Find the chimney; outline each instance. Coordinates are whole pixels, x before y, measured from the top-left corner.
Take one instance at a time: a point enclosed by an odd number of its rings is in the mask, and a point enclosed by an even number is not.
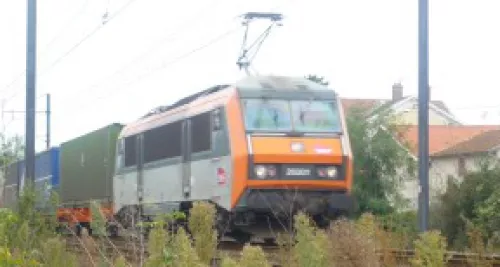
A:
[[[392,89],[392,100],[395,101],[401,100],[403,97],[403,88],[402,84],[398,82],[398,83],[393,84]]]

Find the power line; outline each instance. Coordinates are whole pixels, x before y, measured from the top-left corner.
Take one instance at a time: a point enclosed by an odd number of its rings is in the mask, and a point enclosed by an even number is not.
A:
[[[158,41],[152,44],[149,49],[148,49],[138,56],[134,58],[126,64],[114,72],[110,75],[106,77],[99,82],[92,85],[86,88],[84,88],[73,93],[77,95],[83,91],[91,91],[91,89],[98,87],[106,81],[115,76],[121,73],[125,70],[130,66],[135,65],[142,59],[165,44],[175,40],[174,36],[180,32],[184,27],[189,27],[195,24],[198,20],[194,20],[191,18],[178,25],[180,26],[175,30]],[[198,18],[204,13],[211,7],[218,3],[217,1],[213,1],[212,3],[192,17],[195,19]]]
[[[176,63],[218,42],[222,40],[238,30],[240,27],[236,27],[223,33],[223,34],[219,35],[208,42],[177,57],[172,60],[165,62],[159,67],[152,70],[143,75],[142,75],[131,81],[122,86],[118,86],[114,89],[109,94],[100,96],[101,97],[94,98],[94,100],[85,104],[79,106],[74,110],[80,110],[85,107],[96,102],[96,101],[104,99],[110,97],[120,89],[121,89],[120,93],[124,91],[124,89],[129,88],[133,84],[138,82],[151,75]]]
[[[120,14],[122,12],[134,2],[137,0],[130,0],[125,4],[117,11],[111,16],[107,18],[106,22],[100,24],[93,30],[73,46],[61,56],[54,61],[51,65],[44,69],[44,73],[45,72],[52,68],[60,62],[74,51],[81,45],[91,37],[95,34],[114,18]]]
[[[119,86],[115,89],[110,91],[112,92],[106,95],[95,98],[93,102],[101,100],[109,97],[113,95],[118,89],[122,89],[127,88],[131,85],[155,73],[160,70],[172,65],[196,52],[205,48],[219,41],[237,30],[239,27],[228,31],[219,36],[208,43],[189,52],[180,56],[173,60],[169,62],[163,64],[159,67],[143,75],[132,81],[127,83],[123,86]],[[294,2],[296,0],[291,0],[284,3],[277,5],[270,9],[271,12],[287,4]],[[80,110],[89,104],[85,104],[80,106],[75,110]],[[233,18],[235,19],[241,17],[238,16]],[[112,75],[111,76],[116,75],[116,72]],[[95,87],[94,85],[89,88]]]
[[[37,74],[40,75],[46,72],[55,66],[74,51],[87,40],[95,34],[114,18],[117,16],[137,0],[130,0],[119,9],[111,16],[107,18],[106,22],[100,24],[89,33],[58,58],[50,65]],[[6,88],[7,89],[17,82],[21,78],[22,78],[27,71],[23,71],[13,82],[9,84]],[[7,98],[7,102],[11,100],[21,92],[18,89],[14,94]]]
[[[62,28],[57,35],[53,37],[45,47],[42,52],[43,53],[48,50],[49,47],[58,39],[62,36],[63,36],[63,33],[72,26],[72,25],[83,12],[87,6],[89,2],[89,0],[85,0],[84,4],[79,8],[77,12],[71,16],[71,18],[68,22],[64,24],[66,26]]]
[[[145,74],[142,78],[140,77],[136,80],[130,83],[127,83],[126,86],[128,86],[136,82],[141,80],[145,77],[149,76],[150,74],[154,73],[159,70],[164,68],[164,66],[162,66],[150,72]],[[270,9],[270,11],[274,11],[279,8],[287,4],[294,2],[296,0],[291,0],[284,3],[279,4]],[[137,60],[150,52],[146,51],[146,53],[144,53],[132,60],[130,64],[132,64],[136,62]],[[229,34],[236,30],[237,28],[233,30],[230,30],[222,35],[222,36],[226,36],[224,35]],[[125,67],[112,74],[111,76],[113,76],[121,71],[127,67]],[[177,59],[176,59],[173,61],[177,61]],[[94,87],[96,86],[92,86],[90,88]],[[101,99],[103,98],[99,98],[97,99]],[[234,17],[236,18],[240,17],[238,16],[239,17]],[[211,45],[210,43],[208,46]],[[184,57],[182,56],[181,56],[182,58]]]
[[[81,14],[85,8],[88,4],[89,0],[85,0],[84,4],[79,8],[78,12],[72,15],[70,20],[66,23],[63,25],[67,25],[47,44],[40,54],[44,54],[48,49],[62,34]],[[19,73],[13,81],[4,87],[4,89],[0,92],[6,92],[11,87],[26,74],[26,70],[24,70],[20,73]],[[6,98],[7,100],[8,101],[17,95],[17,92],[8,98]]]

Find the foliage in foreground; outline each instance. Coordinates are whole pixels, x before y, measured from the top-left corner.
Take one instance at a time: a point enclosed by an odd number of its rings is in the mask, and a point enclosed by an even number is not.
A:
[[[290,267],[365,266],[397,266],[398,262],[391,253],[378,253],[397,248],[401,241],[395,242],[398,231],[384,230],[388,226],[387,219],[383,220],[370,214],[363,214],[356,222],[345,219],[334,222],[326,229],[318,229],[309,217],[301,213],[295,215],[294,220],[296,231],[294,235],[281,235],[279,239],[280,249],[279,255],[269,256],[259,246],[246,245],[239,256],[222,255],[217,249],[217,233],[214,226],[215,208],[212,204],[201,202],[195,203],[190,212],[190,217],[186,229],[182,228],[175,230],[167,226],[173,221],[167,217],[160,217],[152,224],[147,245],[149,255],[142,253],[140,257],[132,255],[123,255],[117,248],[114,256],[109,256],[103,244],[111,242],[105,237],[95,240],[82,235],[80,254],[75,254],[67,251],[64,239],[50,230],[54,225],[48,220],[42,220],[41,215],[29,208],[34,196],[26,193],[21,196],[21,204],[18,210],[0,210],[0,266],[49,266],[53,267],[106,266],[126,267],[141,261],[143,266],[175,267],[180,266],[206,267],[211,266],[213,258],[221,257],[221,266],[259,266],[266,267],[276,263]],[[412,243],[416,251],[415,257],[412,261],[412,266],[444,266],[446,239],[437,232],[429,232],[407,242]],[[135,247],[136,252],[145,248]],[[474,247],[475,252],[481,248]]]

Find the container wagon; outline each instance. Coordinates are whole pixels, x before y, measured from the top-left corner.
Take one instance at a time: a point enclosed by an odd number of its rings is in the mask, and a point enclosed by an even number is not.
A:
[[[52,191],[57,192],[60,178],[59,175],[59,148],[56,147],[36,154],[35,157],[35,189],[38,195],[35,205],[36,209],[42,210],[48,207],[48,202]],[[4,182],[3,204],[5,207],[12,208],[18,203],[19,191],[23,190],[26,184],[25,169],[25,160],[19,160],[8,165],[6,171],[6,178]]]
[[[59,222],[69,224],[70,227],[75,227],[78,235],[84,226],[91,233],[90,221],[92,221],[91,206],[90,208],[91,201],[97,201],[103,213],[109,220],[113,215],[113,175],[115,167],[115,155],[117,138],[124,125],[113,123],[102,128],[63,143],[60,146],[60,153],[61,157],[60,166],[61,180],[59,190],[61,205],[57,212]]]

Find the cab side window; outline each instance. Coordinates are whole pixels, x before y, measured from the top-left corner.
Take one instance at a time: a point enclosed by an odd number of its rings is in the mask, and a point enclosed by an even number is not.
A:
[[[181,156],[182,121],[177,121],[146,131],[144,134],[144,163],[147,163],[159,160],[173,158]]]
[[[205,112],[192,117],[191,119],[191,153],[196,153],[203,152],[211,150],[212,132],[212,112]]]
[[[124,166],[127,167],[133,166],[137,164],[137,137],[138,136],[135,135],[127,137],[124,140],[124,147],[125,153]]]

